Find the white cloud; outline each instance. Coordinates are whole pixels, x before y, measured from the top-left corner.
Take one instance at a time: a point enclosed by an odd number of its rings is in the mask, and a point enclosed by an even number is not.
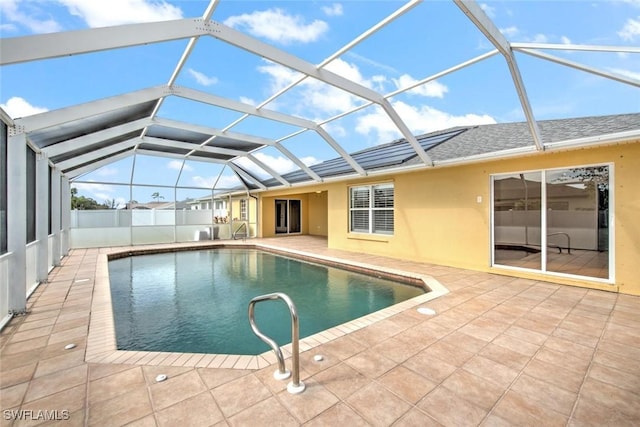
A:
[[[17,30],[16,24],[20,26],[25,27],[34,33],[47,33],[60,31],[62,28],[60,24],[39,9],[35,3],[29,2],[29,8],[28,12],[19,7],[19,1],[15,0],[0,0],[0,13],[3,17],[2,31],[13,31]]]
[[[117,169],[113,167],[106,166],[97,170],[96,173],[99,176],[105,177],[108,176],[114,176],[118,174],[118,170]]]
[[[489,5],[485,3],[481,3],[480,6],[482,10],[486,13],[488,17],[493,18],[496,16],[495,13],[495,7],[489,6]]]
[[[626,77],[640,81],[640,72],[616,68],[610,68],[609,70],[612,72],[620,75]]]
[[[335,3],[330,6],[324,6],[322,7],[322,11],[328,16],[342,16],[343,14],[343,8],[342,4],[338,3]]]
[[[105,203],[108,201],[115,200],[115,207],[120,208],[126,206],[126,200],[122,197],[118,197],[113,193],[116,193],[116,189],[113,185],[95,183],[93,182],[87,182],[83,183],[72,183],[71,187],[77,189],[79,193],[84,193],[85,197],[89,197],[100,203]]]
[[[406,92],[409,94],[414,94],[429,97],[443,98],[444,94],[448,92],[447,86],[438,82],[439,81],[435,80],[416,87]],[[392,79],[398,89],[409,87],[413,85],[419,81],[407,74],[403,74],[399,79]]]
[[[549,37],[543,34],[539,33],[533,37],[532,42],[537,43],[547,43],[549,39],[547,38]]]
[[[258,104],[254,99],[242,96],[240,96],[240,102],[250,105],[255,106]]]
[[[295,105],[296,113],[304,116],[305,111],[312,111],[314,116],[320,113],[332,114],[350,109],[354,107],[356,98],[348,93],[332,86],[323,83],[315,79],[305,79],[298,87],[303,91],[301,99],[303,99],[302,103]],[[271,90],[275,93],[288,85],[292,82],[298,80],[301,74],[278,64],[271,63],[259,67],[258,71],[267,74],[271,79]],[[353,79],[361,83],[363,80],[357,69],[349,69],[348,65],[343,66],[338,64],[334,64],[335,61],[330,64],[332,71]],[[344,61],[337,60],[339,63]]]
[[[495,119],[488,115],[484,115],[468,114],[460,116],[456,116],[425,105],[417,107],[406,104],[400,101],[392,103],[395,109],[410,129],[413,134],[418,134],[431,132],[457,126],[470,125],[489,124],[496,123]],[[357,118],[356,132],[365,135],[374,135],[379,143],[385,143],[402,136],[385,112],[378,108],[374,113],[363,115]]]
[[[297,165],[290,159],[284,156],[274,156],[261,152],[258,152],[253,155],[261,162],[267,165],[280,175],[299,169]],[[248,158],[243,157],[235,161],[241,166],[258,177],[265,178],[272,176],[258,166]],[[308,166],[319,163],[322,161],[312,156],[308,156],[306,157],[301,157],[300,161]]]
[[[519,29],[515,26],[511,26],[506,28],[501,28],[499,31],[506,37],[512,37],[516,36],[519,32]]]
[[[56,0],[66,7],[72,15],[77,16],[84,20],[89,27],[101,27],[133,23],[163,21],[168,20],[179,19],[183,17],[181,9],[163,0],[120,0],[98,1],[76,0]]]
[[[622,29],[617,33],[623,40],[628,41],[633,41],[640,36],[640,17],[636,20],[632,19],[628,19]]]
[[[271,79],[270,90],[275,93],[279,91],[300,78],[302,74],[280,65],[267,60],[263,60],[267,63],[258,67],[258,71],[269,76]]]
[[[572,42],[568,37],[564,36],[562,36],[561,39],[561,43],[564,44],[572,44]]]
[[[224,175],[218,178],[217,176],[211,177],[193,176],[192,181],[196,187],[211,188],[215,185],[217,189],[230,189],[235,188],[242,185],[239,179],[236,175]]]
[[[172,160],[167,163],[167,167],[170,169],[175,170],[192,171],[193,169],[190,165],[186,163],[181,160]]]
[[[0,104],[0,107],[7,112],[8,115],[12,118],[17,118],[24,117],[48,111],[48,108],[34,106],[30,104],[24,99],[20,97],[12,97],[4,104]]]
[[[198,84],[205,86],[211,86],[217,83],[218,79],[214,76],[209,77],[202,73],[193,69],[190,68],[186,71],[194,78]]]
[[[299,15],[293,16],[278,8],[261,11],[256,11],[250,14],[244,14],[227,18],[224,22],[224,24],[247,32],[254,36],[263,38],[284,44],[288,44],[296,42],[303,43],[307,43],[315,41],[328,30],[329,26],[326,22],[319,20],[315,20],[311,23],[306,23],[304,17]]]

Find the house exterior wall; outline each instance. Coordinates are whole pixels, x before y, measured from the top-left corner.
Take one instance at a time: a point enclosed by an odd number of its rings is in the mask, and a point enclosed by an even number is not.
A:
[[[328,247],[333,248],[509,275],[640,295],[640,280],[637,263],[640,258],[640,223],[637,219],[640,211],[640,141],[631,143],[611,145],[595,148],[535,154],[522,157],[449,167],[440,167],[412,172],[372,177],[305,188],[308,197],[303,204],[303,212],[311,225],[302,232],[308,234],[322,224],[315,214],[308,213],[324,206],[312,198],[316,190],[326,191]],[[614,223],[615,284],[611,285],[594,281],[547,275],[534,272],[510,270],[491,266],[491,175],[535,170],[603,164],[612,164]],[[381,183],[394,182],[395,200],[394,236],[356,234],[348,232],[349,187],[353,185]],[[273,200],[278,197],[269,192],[263,194],[263,236],[273,236]]]

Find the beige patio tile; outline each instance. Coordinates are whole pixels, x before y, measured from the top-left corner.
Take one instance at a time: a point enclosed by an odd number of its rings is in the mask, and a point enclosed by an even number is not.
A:
[[[581,386],[584,379],[584,373],[578,372],[560,367],[534,359],[533,358],[524,369],[523,373],[559,387],[570,392],[577,393]]]
[[[445,361],[456,366],[461,366],[473,357],[475,353],[446,342],[440,341],[431,345],[424,350],[419,354],[423,354],[430,358],[434,358],[438,360]]]
[[[368,421],[373,426],[389,426],[407,412],[412,406],[389,391],[376,387],[373,383],[366,386],[349,396],[345,401],[358,412],[358,414]]]
[[[469,402],[474,404],[483,409],[489,411],[503,394],[506,389],[475,375],[463,369],[458,369],[443,382],[442,386]]]
[[[304,426],[309,427],[316,427],[335,426],[340,425],[352,427],[367,427],[371,425],[354,411],[343,403],[338,403],[311,420]]]
[[[539,345],[530,343],[519,338],[504,334],[502,334],[493,340],[492,343],[508,349],[517,353],[530,357],[537,353],[540,347]]]
[[[387,372],[395,366],[395,362],[383,356],[374,350],[367,350],[349,358],[345,362],[364,375],[370,378],[376,378]]]
[[[413,371],[403,366],[398,366],[379,378],[378,382],[382,384],[392,392],[409,402],[415,404],[427,394],[436,387],[435,383],[430,381]]]
[[[306,388],[301,394],[292,394],[284,390],[277,395],[279,401],[294,417],[302,423],[307,422],[334,405],[338,402],[338,398],[324,387],[324,386],[313,379],[309,379],[304,382]]]
[[[597,427],[608,426],[623,427],[637,427],[638,423],[638,418],[626,414],[616,409],[601,403],[600,401],[583,398],[579,398],[571,422],[568,424],[572,426]]]
[[[151,396],[152,403],[155,410],[160,410],[207,390],[207,388],[195,370],[175,376],[170,377],[166,380],[149,386],[149,392]]]
[[[209,390],[245,375],[249,374],[251,371],[240,370],[236,369],[216,369],[202,368],[196,370]]]
[[[257,426],[263,425],[264,426],[275,423],[279,426],[284,427],[293,427],[301,425],[280,403],[276,398],[272,396],[255,404],[236,414],[228,419],[229,425],[234,426],[241,427],[254,425]]]
[[[106,400],[128,391],[133,390],[145,385],[145,383],[141,367],[133,367],[130,369],[109,375],[93,381],[89,382],[89,404],[91,405],[101,401]]]
[[[580,373],[585,373],[589,365],[589,361],[572,356],[566,353],[560,352],[543,347],[534,357],[534,359],[566,369],[573,370]]]
[[[146,387],[141,387],[121,394],[109,400],[104,400],[89,406],[88,423],[89,426],[121,426],[133,421],[140,419],[152,413],[152,407]]]
[[[516,370],[521,370],[530,361],[530,357],[493,343],[490,343],[477,354]]]
[[[517,426],[547,426],[551,427],[558,426],[565,426],[568,420],[568,417],[544,407],[539,406],[520,395],[512,391],[508,391],[506,395],[500,401],[493,410],[493,414]]]
[[[469,372],[492,382],[501,387],[507,388],[517,376],[520,372],[504,365],[482,356],[475,356],[464,364],[463,368]]]
[[[457,367],[439,359],[434,359],[431,354],[425,351],[423,351],[404,362],[402,365],[423,376],[434,383],[440,383],[447,377],[457,369]]]
[[[591,401],[596,401],[608,408],[617,410],[629,417],[640,420],[640,405],[638,405],[638,393],[631,392],[607,383],[589,377],[586,378],[580,394],[581,399],[587,399]]]
[[[415,407],[410,410],[396,422],[392,425],[395,427],[440,427],[441,424],[424,412]]]
[[[67,411],[70,413],[74,413],[85,408],[86,402],[86,384],[81,384],[68,389],[24,404],[20,409],[31,410],[35,412],[42,410],[59,411]]]
[[[2,398],[2,408],[5,409],[11,408],[15,406],[18,406],[22,403],[28,387],[29,383],[25,382],[0,389],[0,395]]]
[[[483,316],[473,320],[459,329],[459,332],[486,341],[491,341],[503,332],[508,326],[503,322],[484,316]]]
[[[442,425],[449,426],[479,425],[486,415],[486,411],[462,398],[453,392],[442,386],[439,386],[425,397],[422,401],[418,403],[417,407],[428,414]]]
[[[397,363],[402,363],[410,357],[416,354],[424,348],[425,346],[415,341],[409,341],[409,342],[401,340],[395,337],[392,337],[373,347],[373,350],[383,356]]]
[[[525,374],[518,377],[510,389],[528,400],[528,401],[567,416],[571,415],[572,409],[577,397],[577,393],[571,392]]]
[[[255,375],[249,374],[228,382],[213,389],[212,393],[221,410],[226,417],[230,417],[272,396],[271,392],[267,390]]]
[[[345,363],[341,363],[316,374],[313,378],[328,389],[337,396],[344,399],[358,390],[371,383],[371,380],[349,365]]]
[[[177,403],[169,407],[157,412],[156,417],[158,426],[163,427],[165,426],[170,427],[189,424],[195,426],[209,426],[224,420],[222,413],[218,407],[210,392],[206,391]]]
[[[29,384],[29,387],[25,396],[25,402],[36,400],[81,384],[85,384],[87,380],[87,365],[80,365],[71,368],[58,371],[54,373],[33,379]]]
[[[24,352],[29,352],[34,350],[41,349],[46,346],[49,339],[48,335],[13,343],[10,342],[2,348],[1,354],[3,358],[7,355],[11,355]]]
[[[34,377],[38,377],[76,366],[84,364],[84,356],[82,352],[76,351],[42,360],[38,363],[38,367],[35,373]]]
[[[12,369],[8,369],[1,372],[0,379],[0,388],[4,388],[24,382],[30,380],[34,373],[38,362],[32,362]]]
[[[553,350],[559,352],[568,354],[568,355],[589,361],[593,358],[594,349],[590,347],[581,345],[560,337],[550,336],[544,344],[542,348]]]

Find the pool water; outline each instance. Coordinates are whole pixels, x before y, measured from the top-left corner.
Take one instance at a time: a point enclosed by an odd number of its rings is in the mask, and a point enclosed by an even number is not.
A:
[[[288,295],[296,306],[299,316],[300,338],[307,336],[425,293],[421,288],[349,271],[301,261],[254,249],[221,249],[187,251],[127,257],[108,262],[118,350],[129,350],[258,355],[270,348],[252,333],[248,319],[248,306],[251,298],[273,292],[282,292]],[[291,321],[287,306],[282,300],[257,303],[255,307],[256,323],[260,330],[282,345],[291,342]]]

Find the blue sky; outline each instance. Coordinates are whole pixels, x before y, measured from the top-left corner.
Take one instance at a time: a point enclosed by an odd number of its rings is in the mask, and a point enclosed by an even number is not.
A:
[[[327,65],[327,69],[386,95],[434,74],[490,51],[493,47],[451,1],[427,1],[420,4]],[[188,41],[177,41],[7,66],[0,69],[0,106],[15,118],[167,83]],[[316,65],[405,4],[399,1],[221,1],[212,18]],[[521,42],[638,47],[640,43],[640,0],[604,1],[521,1],[479,2],[487,14],[510,42]],[[414,135],[460,125],[520,121],[525,119],[503,57],[497,55],[389,99]],[[86,0],[0,0],[0,33],[2,38],[141,22],[202,16],[209,1],[127,0],[94,1]],[[517,52],[516,56],[536,120],[636,112],[640,111],[640,94],[637,88]],[[176,83],[256,106],[297,77],[295,72],[212,38],[201,37]],[[126,185],[133,175],[133,183],[190,187],[233,186],[233,173],[217,164],[187,161],[179,176],[182,160],[137,156],[135,172],[131,174],[132,158],[122,160],[82,177],[82,181],[104,181],[101,185],[77,184],[82,193],[99,201],[109,199],[128,200],[131,196]],[[321,122],[361,105],[363,101],[341,90],[310,79],[268,104],[266,108]],[[401,136],[380,108],[369,107],[324,126],[349,153],[397,138]],[[640,54],[548,50],[551,55],[640,81]],[[223,129],[241,114],[172,97],[164,103],[159,116]],[[337,153],[315,134],[308,131],[282,142],[284,146],[308,164],[337,157]],[[252,117],[239,123],[232,131],[278,139],[294,133],[297,128]],[[298,168],[272,147],[254,155],[281,173]],[[134,199],[147,202],[157,189],[170,200],[174,191],[159,187],[143,187]],[[178,190],[178,197],[207,195],[207,191]],[[261,176],[266,175],[252,164],[245,164]]]

